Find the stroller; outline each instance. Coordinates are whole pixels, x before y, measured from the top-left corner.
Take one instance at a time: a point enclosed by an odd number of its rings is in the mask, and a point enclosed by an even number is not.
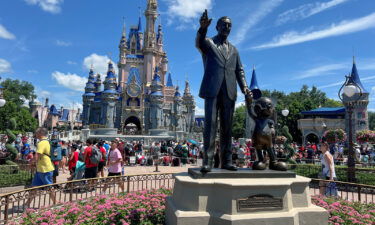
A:
[[[85,168],[85,163],[79,160],[78,159],[74,173],[71,178],[68,179],[70,180],[79,180],[84,179]],[[81,181],[81,182],[68,183],[67,185],[69,185],[72,189],[73,187],[73,191],[78,193],[86,191],[85,190],[85,181]]]

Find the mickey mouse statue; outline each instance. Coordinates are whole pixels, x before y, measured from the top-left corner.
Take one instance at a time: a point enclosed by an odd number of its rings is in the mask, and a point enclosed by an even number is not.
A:
[[[270,98],[266,97],[260,97],[253,103],[251,98],[246,96],[246,104],[248,113],[251,121],[250,126],[250,133],[252,134],[253,144],[257,152],[258,161],[254,162],[253,167],[254,170],[263,170],[267,168],[264,158],[263,154],[263,150],[266,150],[269,156],[269,169],[274,170],[282,171],[286,171],[287,167],[286,163],[277,161],[273,147],[273,145],[275,138],[275,132],[274,121],[272,118],[274,115],[274,106]]]

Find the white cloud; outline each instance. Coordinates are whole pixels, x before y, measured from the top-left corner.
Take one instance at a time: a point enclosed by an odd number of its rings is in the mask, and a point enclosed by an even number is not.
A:
[[[195,1],[189,0],[166,0],[169,4],[168,11],[169,15],[173,17],[178,17],[183,20],[186,21],[197,17],[201,15],[205,9],[211,9],[212,4],[212,0],[193,0]]]
[[[199,108],[201,107],[196,106],[195,111],[195,115],[204,115],[205,113],[205,112],[204,108]]]
[[[91,67],[91,65],[93,65],[94,71],[95,73],[99,73],[102,75],[102,79],[103,79],[103,75],[106,75],[108,68],[108,63],[110,60],[108,56],[104,55],[99,55],[95,53],[92,54],[84,58],[83,63],[84,69],[85,67],[88,71]],[[115,71],[116,74],[118,74],[118,69],[115,63],[112,61]]]
[[[0,24],[0,38],[2,38],[11,40],[16,38],[15,35],[8,31],[4,26]]]
[[[333,71],[335,71],[348,68],[348,64],[342,63],[339,63],[335,64],[331,64],[320,66],[313,68],[310,69],[303,72],[301,72],[301,75],[294,77],[293,80],[298,80],[312,77],[330,75],[328,74],[333,74]]]
[[[370,14],[370,15],[356,19],[348,21],[343,21],[338,24],[333,24],[329,27],[324,29],[312,31],[308,31],[300,32],[293,31],[287,32],[279,36],[277,36],[270,42],[256,46],[255,46],[250,49],[262,49],[278,47],[296,44],[329,37],[342,35],[356,32],[368,29],[375,27],[375,13]]]
[[[39,72],[36,70],[29,70],[26,72],[33,74],[37,74]]]
[[[87,78],[82,77],[76,74],[67,73],[67,74],[57,71],[56,71],[52,73],[52,77],[57,81],[57,83],[67,88],[72,90],[79,91],[83,92],[84,90],[85,85],[87,81]]]
[[[47,12],[53,13],[55,14],[61,12],[61,4],[62,4],[64,0],[23,0],[26,2],[31,5],[37,5],[43,10]]]
[[[248,12],[249,16],[243,21],[241,26],[237,32],[234,36],[232,42],[237,45],[244,41],[247,35],[248,35],[248,31],[256,25],[264,18],[283,2],[283,0],[265,0],[267,1],[262,1],[262,2],[257,9],[252,9]]]
[[[237,108],[241,106],[244,106],[245,104],[245,102],[243,101],[237,101],[235,105],[235,108]]]
[[[67,64],[72,65],[77,65],[77,63],[73,61],[69,61],[71,60],[67,61]]]
[[[55,44],[58,46],[67,47],[72,45],[72,43],[70,42],[60,40],[56,40]]]
[[[189,0],[163,0],[167,3],[168,7],[166,14],[168,15],[167,26],[175,23],[179,25],[175,29],[181,31],[181,30],[192,29],[196,28],[196,23],[195,19],[199,17],[203,13],[205,9],[209,10],[212,8],[212,4],[213,0],[193,0],[195,1]]]
[[[11,65],[7,60],[3,59],[0,58],[0,74],[11,72]]]
[[[342,81],[337,82],[325,85],[319,86],[316,88],[321,89],[332,87],[333,87],[341,85],[343,85],[344,81],[345,83],[345,78],[343,77]],[[363,84],[363,81],[367,81],[374,80],[375,78],[375,76],[368,76],[370,77],[360,78],[360,79]]]
[[[42,98],[46,98],[51,96],[51,93],[49,91],[43,90],[39,92],[38,95],[38,96]]]
[[[324,2],[317,2],[313,3],[305,4],[293,9],[291,9],[280,14],[277,19],[276,24],[279,25],[286,23],[290,21],[294,21],[307,18],[314,15],[331,8],[338,5],[346,2],[350,0],[330,0],[332,1]]]

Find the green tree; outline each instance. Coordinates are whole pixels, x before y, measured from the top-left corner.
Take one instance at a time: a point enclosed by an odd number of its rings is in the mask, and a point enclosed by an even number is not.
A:
[[[375,112],[368,112],[368,113],[369,129],[371,130],[375,130]]]
[[[20,98],[20,96],[24,96],[25,98],[30,100],[36,98],[36,96],[34,92],[34,86],[30,83],[26,81],[15,80],[9,79],[4,80],[1,84],[4,88],[4,98],[5,98],[7,102],[12,102],[16,104],[19,108],[24,102]]]
[[[2,107],[0,109],[0,131],[3,133],[7,128],[9,123],[9,119],[12,118],[16,119],[17,127],[13,132],[18,133],[31,132],[35,130],[37,126],[37,120],[31,116],[30,111],[26,108],[22,106],[24,102],[20,98],[21,94],[27,99],[32,99],[36,98],[34,91],[34,87],[31,83],[24,81],[14,80],[8,79],[1,83],[4,88],[4,97],[7,103]]]
[[[262,90],[262,95],[266,97],[270,97],[276,106],[275,105],[276,117],[276,127],[277,133],[280,133],[283,126],[287,126],[289,129],[289,131],[295,141],[301,142],[301,133],[298,127],[297,121],[301,118],[301,112],[311,110],[320,107],[338,107],[342,106],[341,102],[328,98],[325,93],[318,89],[314,86],[310,88],[306,85],[303,85],[300,91],[287,94],[283,92],[275,90],[272,91],[268,90]],[[237,121],[233,125],[233,136],[236,137],[235,135],[243,137],[243,133],[239,132],[242,130],[240,129],[245,130],[245,122],[241,122],[242,120],[239,113],[234,113],[234,121]],[[284,108],[289,110],[289,115],[286,117],[282,116],[281,112]]]
[[[246,114],[247,113],[246,106],[241,106],[236,108],[234,113],[232,130],[233,136],[236,139],[244,137],[245,132]]]

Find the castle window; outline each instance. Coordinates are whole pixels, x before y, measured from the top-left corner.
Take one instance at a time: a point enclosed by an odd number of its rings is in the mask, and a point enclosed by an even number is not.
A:
[[[363,112],[358,112],[357,114],[357,118],[360,119],[362,119],[363,114],[361,113]]]

